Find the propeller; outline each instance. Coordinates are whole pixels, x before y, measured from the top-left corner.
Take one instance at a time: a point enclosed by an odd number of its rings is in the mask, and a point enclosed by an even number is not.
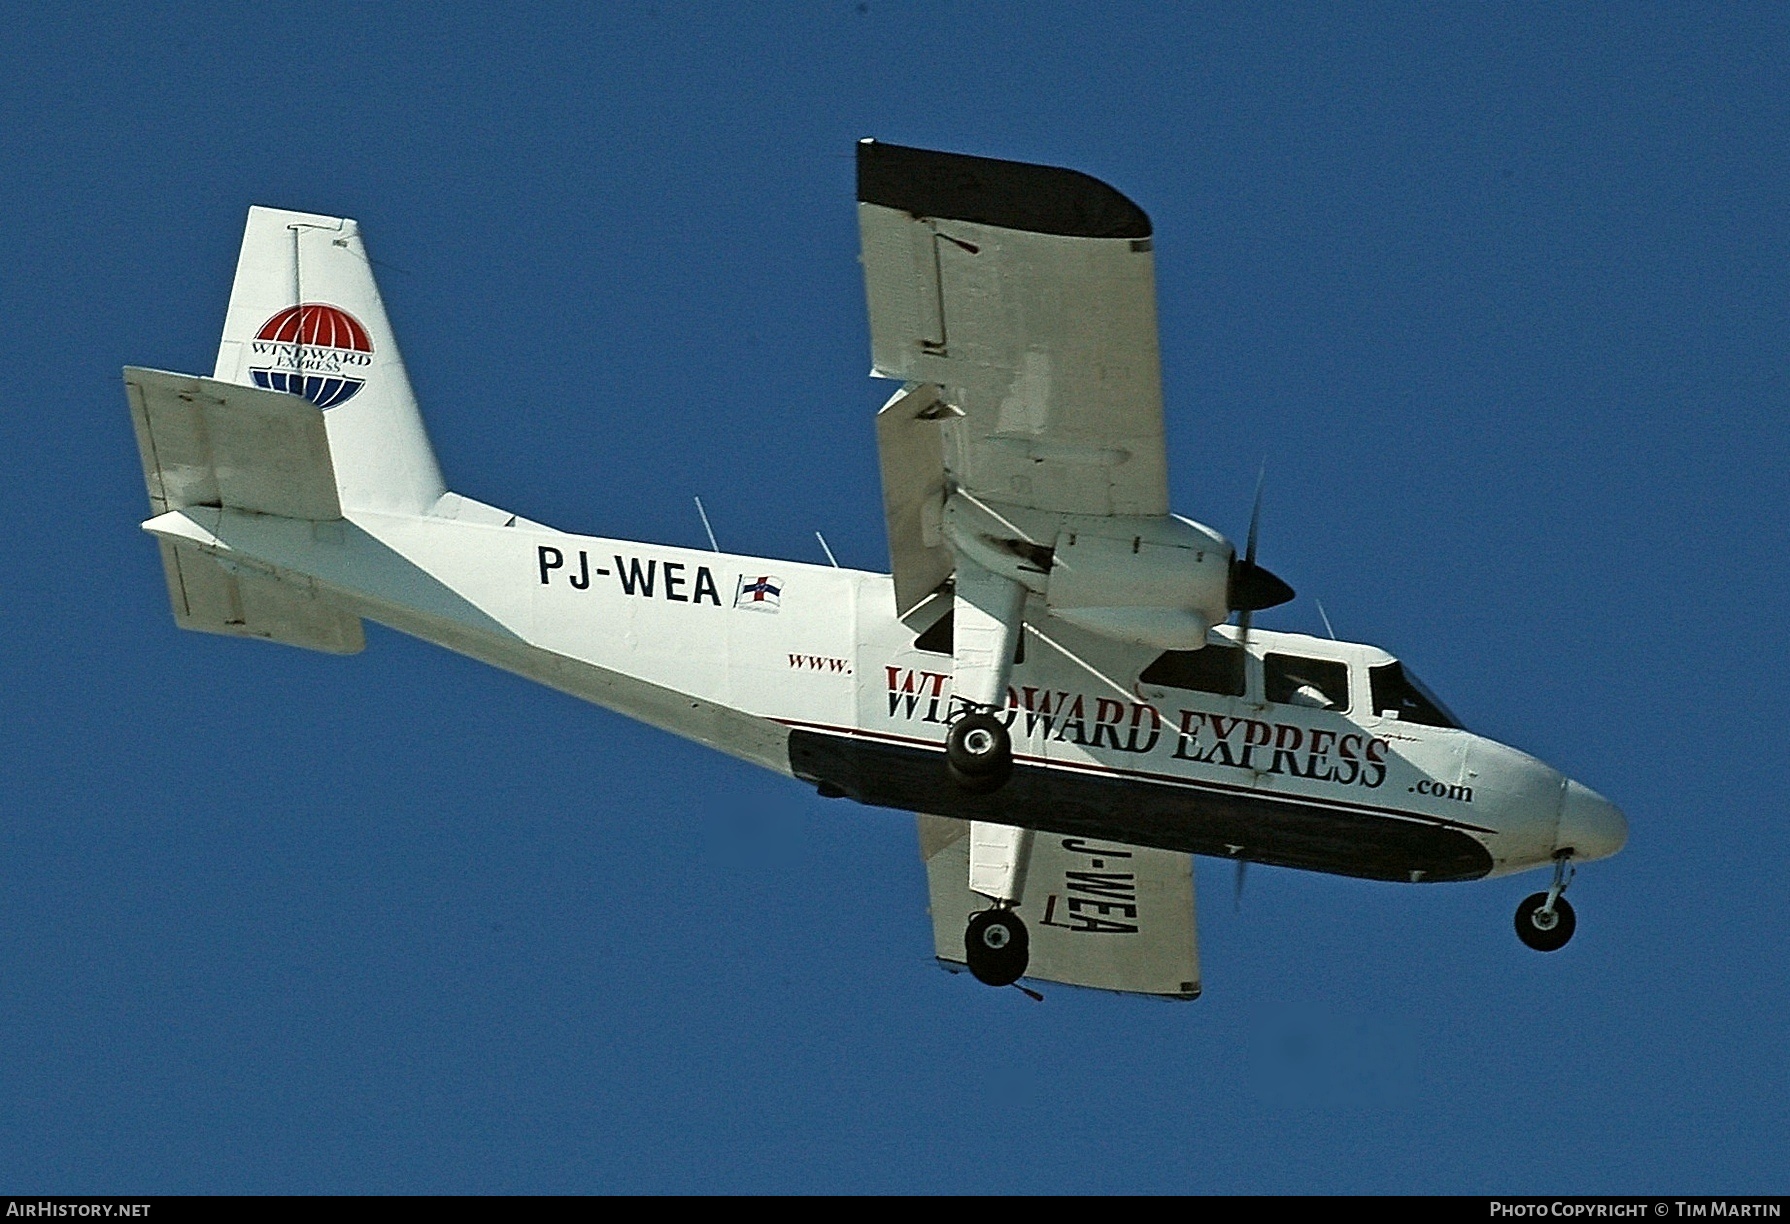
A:
[[[1295,597],[1294,588],[1256,562],[1265,471],[1265,463],[1259,473],[1243,559],[1233,559],[1230,576],[1229,603],[1231,610],[1239,612],[1239,643],[1247,645],[1253,612],[1286,603]],[[1234,910],[1240,913],[1249,861],[1239,856],[1236,860],[1233,898]],[[1240,854],[1242,847],[1238,846],[1233,851]]]
[[[1257,563],[1256,558],[1265,471],[1265,464],[1258,478],[1244,557],[1233,560],[1230,573],[1228,604],[1231,610],[1242,613],[1239,622],[1240,638],[1246,641],[1253,612],[1286,603],[1296,597],[1293,588],[1279,577]]]

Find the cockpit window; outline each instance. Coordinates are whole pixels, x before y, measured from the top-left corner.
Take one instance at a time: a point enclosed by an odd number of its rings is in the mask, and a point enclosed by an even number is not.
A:
[[[1210,644],[1199,650],[1165,652],[1149,665],[1139,677],[1141,683],[1228,696],[1242,696],[1245,690],[1244,651],[1238,647]]]
[[[1348,665],[1343,662],[1272,653],[1264,656],[1265,697],[1269,702],[1295,705],[1310,708],[1343,711],[1349,709]]]
[[[1369,675],[1375,713],[1381,716],[1394,716],[1400,720],[1434,727],[1461,728],[1462,724],[1418,678],[1397,662],[1370,668]]]

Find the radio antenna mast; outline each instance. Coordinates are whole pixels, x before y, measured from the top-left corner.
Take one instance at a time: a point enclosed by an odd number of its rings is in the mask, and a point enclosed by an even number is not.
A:
[[[693,500],[712,549],[716,553],[720,552],[716,538],[700,497],[696,495]]]

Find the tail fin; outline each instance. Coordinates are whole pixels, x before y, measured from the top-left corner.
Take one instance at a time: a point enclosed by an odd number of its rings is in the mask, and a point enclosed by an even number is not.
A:
[[[324,419],[342,508],[425,514],[446,492],[355,221],[252,206],[248,219],[214,376],[219,381],[299,394],[325,411]]]

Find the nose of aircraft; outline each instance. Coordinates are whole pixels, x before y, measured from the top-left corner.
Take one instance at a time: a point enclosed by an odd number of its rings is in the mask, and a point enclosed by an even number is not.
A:
[[[1593,860],[1613,855],[1625,845],[1628,833],[1627,821],[1620,809],[1596,792],[1570,779],[1566,784],[1556,844],[1557,849],[1571,849],[1576,860]]]

